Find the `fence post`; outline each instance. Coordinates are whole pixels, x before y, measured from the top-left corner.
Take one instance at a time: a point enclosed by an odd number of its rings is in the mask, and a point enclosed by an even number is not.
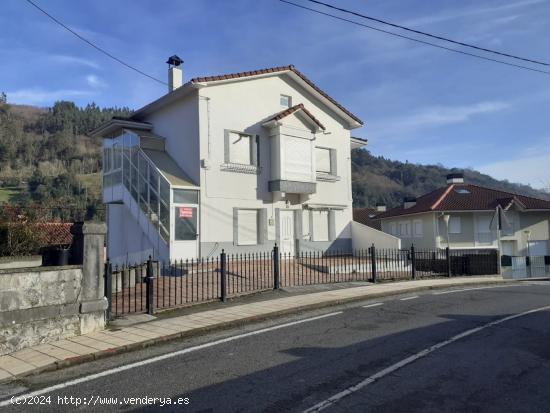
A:
[[[150,255],[146,265],[146,308],[147,314],[153,315],[153,270],[152,263]]]
[[[221,297],[221,301],[226,303],[227,299],[227,289],[226,268],[226,254],[223,248],[222,251],[220,255],[220,271]]]
[[[370,248],[371,252],[371,263],[372,277],[373,283],[376,283],[377,274],[376,261],[376,249],[374,244],[374,242]]]
[[[410,252],[411,256],[412,274],[412,279],[415,280],[416,278],[416,260],[414,244],[412,244],[411,247]]]
[[[78,314],[80,327],[79,334],[86,334],[103,329],[106,321],[105,312],[108,306],[108,300],[105,296],[105,280],[103,271],[105,263],[104,256],[104,245],[107,229],[105,223],[91,222],[85,223],[82,222],[73,224],[71,228],[71,234],[73,234],[74,243],[72,251],[74,255],[72,261],[73,263],[82,265],[82,276],[80,284],[80,294],[75,304],[78,305]]]
[[[112,304],[112,266],[108,257],[104,266],[104,294],[107,300],[106,319],[107,321],[111,320]]]
[[[447,276],[450,277],[451,277],[452,273],[451,272],[451,265],[450,248],[448,247],[446,247],[446,256]]]
[[[273,250],[273,276],[274,288],[275,290],[280,288],[280,270],[279,263],[280,257],[279,252],[279,248],[275,242],[275,244]]]

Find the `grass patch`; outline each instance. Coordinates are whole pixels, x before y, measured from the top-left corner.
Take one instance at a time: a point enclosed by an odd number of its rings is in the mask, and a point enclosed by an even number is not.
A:
[[[88,197],[93,196],[97,197],[101,195],[101,173],[94,173],[90,174],[77,174],[76,178],[79,181],[83,188],[88,188]]]
[[[0,190],[0,203],[5,202],[15,202],[20,194],[21,194],[21,189],[17,187],[1,187]]]

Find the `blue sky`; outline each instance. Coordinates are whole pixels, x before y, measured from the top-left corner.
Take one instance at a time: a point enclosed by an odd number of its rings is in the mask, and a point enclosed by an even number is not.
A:
[[[550,184],[550,76],[516,69],[455,54],[389,36],[288,6],[275,0],[171,0],[96,0],[92,1],[34,0],[40,5],[78,32],[122,59],[161,79],[166,79],[166,58],[175,53],[185,60],[185,77],[249,70],[292,63],[326,91],[365,121],[365,126],[354,134],[370,140],[369,147],[374,154],[404,161],[475,168],[499,178],[543,187]],[[93,101],[102,106],[126,106],[137,108],[165,93],[166,87],[139,75],[112,61],[72,36],[22,0],[3,0],[0,18],[0,90],[7,92],[9,102],[47,106],[60,99],[72,100],[81,106]],[[548,45],[550,0],[425,0],[330,1],[334,4],[419,29],[483,46],[550,62]],[[304,0],[294,0],[309,6]]]

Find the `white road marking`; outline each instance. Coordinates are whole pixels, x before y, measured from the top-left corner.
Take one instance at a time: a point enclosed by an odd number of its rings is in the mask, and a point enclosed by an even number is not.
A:
[[[501,285],[495,286],[475,287],[471,288],[457,289],[445,291],[434,292],[431,294],[435,295],[439,295],[455,293],[467,291],[480,290],[487,289],[500,288],[515,287],[520,286],[515,284],[513,285]]]
[[[380,306],[384,304],[385,303],[379,302],[377,303],[375,303],[362,306],[364,308],[368,308]]]
[[[414,295],[416,296],[411,296],[399,299],[402,301],[405,301],[415,299],[419,297],[418,295]]]
[[[128,370],[179,356],[196,351],[248,337],[253,336],[304,323],[338,315],[344,313],[341,311],[331,313],[269,327],[225,338],[180,350],[174,352],[161,355],[148,359],[104,371],[62,383],[17,396],[18,398],[23,399],[31,398],[69,387]],[[0,402],[0,407],[4,407],[11,404],[11,399],[7,399]]]
[[[319,412],[331,406],[346,397],[360,390],[382,378],[412,363],[417,360],[425,357],[433,352],[454,342],[486,329],[510,320],[546,310],[550,310],[550,306],[545,306],[499,319],[469,330],[467,330],[448,339],[431,346],[392,365],[376,373],[356,384],[303,411],[303,413],[310,413]]]

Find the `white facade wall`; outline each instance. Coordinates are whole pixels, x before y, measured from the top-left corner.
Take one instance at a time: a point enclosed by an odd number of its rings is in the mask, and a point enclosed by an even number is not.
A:
[[[165,138],[165,150],[194,183],[198,184],[200,179],[199,174],[200,169],[199,146],[198,98],[196,92],[183,97],[183,98],[156,111],[143,119],[146,122],[152,123],[154,127],[153,131],[157,134]]]
[[[111,204],[107,205],[107,223],[108,227],[107,238],[107,252],[109,260],[115,265],[140,263],[147,260],[150,255],[154,259],[165,261],[169,259],[169,252],[166,245],[159,235],[156,229],[131,196],[122,185],[118,185],[118,189],[122,194],[123,204]]]
[[[351,191],[350,134],[345,121],[321,103],[309,92],[291,80],[273,76],[218,84],[210,83],[208,87],[201,87],[140,119],[153,125],[153,132],[165,138],[165,150],[194,183],[200,186],[199,245],[198,255],[204,257],[219,254],[224,247],[228,251],[267,251],[279,240],[279,210],[294,210],[294,232],[297,238],[295,248],[302,250],[351,249],[352,196]],[[316,183],[316,193],[310,195],[288,194],[282,198],[269,191],[269,181],[278,176],[284,179],[285,172],[278,167],[278,144],[284,145],[285,136],[281,135],[281,142],[270,136],[274,130],[261,125],[285,108],[280,103],[280,95],[291,96],[292,106],[302,103],[327,129],[313,134],[311,182]],[[131,209],[132,204],[121,206],[110,206],[109,219],[109,235],[110,255],[128,259],[139,253],[147,255],[156,242],[148,236],[148,229],[140,222],[140,218],[123,212],[124,208]],[[259,137],[259,173],[247,173],[224,170],[226,131],[242,132]],[[237,209],[259,209],[258,230],[262,230],[258,245],[243,245],[241,249],[236,242],[235,218]],[[332,207],[330,214],[330,241],[312,242],[310,211],[304,210],[304,204],[315,204],[315,208]],[[337,182],[317,181],[315,171],[315,145],[335,150]],[[312,137],[311,124],[299,115],[293,114],[281,120],[281,130]],[[156,254],[162,259],[177,259],[186,257],[178,257],[156,246]],[[279,154],[284,158],[284,147]]]
[[[337,182],[317,182],[317,191],[306,202],[317,204],[345,205],[344,209],[335,212],[335,234],[337,238],[350,240],[351,236],[350,224],[352,220],[350,145],[350,132],[334,116],[330,111],[319,103],[306,91],[277,76],[260,79],[221,84],[199,90],[200,140],[200,158],[205,160],[209,167],[201,169],[201,238],[202,243],[233,243],[233,208],[266,208],[268,222],[275,224],[268,227],[268,241],[275,241],[277,233],[277,209],[287,209],[285,201],[273,201],[273,194],[267,189],[272,172],[269,130],[261,125],[268,119],[285,108],[280,105],[280,94],[292,96],[292,106],[301,103],[326,127],[326,133],[315,133],[315,145],[333,148],[337,150],[337,174],[341,179]],[[260,174],[251,174],[220,170],[220,166],[224,161],[224,133],[227,129],[258,135],[260,142]],[[302,211],[303,197],[296,195],[289,195],[290,204],[288,208]],[[285,125],[307,128],[299,120],[289,117]],[[303,216],[303,221],[307,226],[307,219]]]
[[[420,249],[437,248],[437,217],[436,213],[424,213],[399,216],[381,220],[381,227],[383,232],[399,237],[402,243],[402,248],[409,248],[413,245]]]
[[[389,249],[401,249],[401,239],[363,224],[353,221],[352,226],[353,250],[365,251],[374,244],[376,248]]]
[[[409,234],[395,233],[402,241],[403,248],[408,248],[413,244],[419,248],[445,248],[449,244],[447,238],[447,227],[442,217],[442,213],[427,212],[423,213],[399,216],[382,219],[382,231],[391,234],[393,229],[398,228],[402,224],[408,224],[411,229]],[[510,229],[503,229],[500,239],[502,243],[507,243],[507,252],[512,252],[513,255],[528,255],[528,240],[532,243],[542,243],[547,245],[547,249],[550,253],[550,213],[541,211],[514,211],[505,212],[512,225]],[[493,219],[494,211],[458,212],[445,212],[452,217],[458,217],[460,221],[460,233],[449,233],[450,248],[459,249],[499,248],[497,232],[494,226],[487,232],[487,227],[480,227]],[[413,233],[414,222],[420,220],[424,231],[422,236],[418,236]]]

